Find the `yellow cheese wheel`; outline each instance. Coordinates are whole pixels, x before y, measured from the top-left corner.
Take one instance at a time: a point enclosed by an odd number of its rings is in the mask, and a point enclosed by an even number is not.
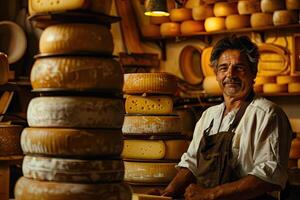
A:
[[[133,116],[127,115],[129,116],[125,116],[124,123],[123,122],[122,132],[125,134],[147,134],[151,135],[172,134],[179,133],[181,132],[181,128],[180,119],[178,116],[151,116],[147,115],[143,116],[144,115]]]
[[[300,92],[300,83],[296,82],[298,83],[289,83],[288,86],[288,92],[291,93],[296,93]]]
[[[255,28],[258,27],[272,26],[273,24],[273,15],[270,13],[253,13],[251,16],[250,21],[251,27]]]
[[[285,7],[285,1],[283,0],[261,0],[261,8],[262,12],[267,12],[272,13],[277,10],[283,10]]]
[[[263,87],[263,92],[266,93],[283,93],[288,91],[288,85],[286,84],[269,83],[268,83],[266,84],[264,84]]]
[[[159,115],[163,115],[172,114],[173,108],[173,101],[171,97],[169,96],[162,96],[138,96],[128,95],[126,98],[125,105],[125,109],[126,113],[131,114],[146,114]]]
[[[285,0],[286,6],[287,9],[290,10],[300,10],[300,1],[298,0]]]
[[[140,162],[132,162],[124,161],[125,169],[125,175],[124,180],[128,182],[139,183],[167,183],[171,181],[177,173],[177,171],[175,167],[176,163],[162,163]]]
[[[276,76],[257,76],[255,80],[255,84],[258,85],[260,85],[268,83],[275,83],[276,81]]]
[[[291,126],[293,132],[299,133],[300,131],[300,119],[298,118],[289,118],[289,119]]]
[[[213,6],[211,5],[204,4],[193,8],[192,11],[192,15],[194,20],[204,20],[209,17],[213,17],[214,15],[213,10]]]
[[[229,15],[238,14],[237,5],[236,3],[220,2],[216,2],[214,5],[213,11],[215,16],[218,17],[225,17]]]
[[[273,14],[273,24],[276,26],[282,25],[286,25],[298,23],[298,12],[293,10],[276,10]]]
[[[175,22],[169,22],[161,24],[160,29],[160,34],[163,36],[168,36],[172,37],[179,36],[181,34],[180,29],[180,24]]]
[[[173,75],[166,73],[158,72],[156,73],[133,73],[125,74],[124,77],[124,84],[123,91],[128,94],[141,94],[145,93],[162,94],[173,94],[176,92],[177,88],[177,84],[176,77]]]
[[[70,53],[79,52],[93,52],[107,54],[112,54],[114,45],[112,35],[110,31],[107,27],[101,25],[91,24],[60,24],[47,27],[43,32],[40,39],[39,46],[41,53]]]
[[[250,16],[248,15],[230,15],[226,17],[225,23],[226,29],[230,30],[233,29],[239,29],[243,28],[250,27]]]
[[[29,126],[36,127],[58,127],[91,128],[121,128],[122,126],[124,115],[123,117],[124,110],[123,103],[121,99],[115,99],[92,97],[64,97],[37,97],[31,100],[28,107],[27,114],[27,118]]]
[[[200,21],[188,20],[189,21],[185,21],[181,23],[181,32],[183,35],[187,35],[195,33],[204,31],[204,21]]]
[[[300,139],[298,138],[296,138],[292,140],[291,145],[289,156],[290,159],[300,159]]]
[[[170,22],[170,20],[169,16],[150,16],[150,24],[152,24],[159,25],[163,23]]]
[[[190,8],[191,9],[198,6],[203,4],[203,0],[187,0],[184,6],[186,8]]]
[[[67,57],[50,57],[40,58],[36,60],[32,68],[30,78],[33,89],[48,88],[76,89],[95,89],[109,91],[113,90],[122,91],[123,83],[123,71],[119,63],[112,59],[96,57],[91,57],[69,56]]]
[[[20,155],[24,154],[22,152],[22,150],[20,144],[20,140],[21,134],[23,127],[19,125],[8,125],[2,124],[4,125],[0,125],[0,157]]]
[[[178,8],[176,9],[172,9],[170,12],[170,20],[174,22],[180,22],[188,20],[191,20],[192,18],[192,10],[188,8]]]
[[[22,133],[21,138],[21,143],[22,149],[25,154],[34,154],[57,157],[82,158],[95,157],[118,156],[121,154],[123,146],[122,134],[121,130],[95,129],[75,129],[67,128],[69,129],[55,128],[25,128]]]
[[[148,37],[159,38],[161,35],[160,31],[160,27],[159,25],[149,24],[150,25],[145,25],[140,27],[141,31],[143,37]]]
[[[203,73],[205,77],[210,76],[215,76],[214,70],[213,69],[210,64],[210,59],[213,47],[206,47],[208,48],[203,49],[201,57],[201,68]]]
[[[68,182],[73,183],[86,183],[109,182],[119,182],[123,180],[124,174],[124,166],[122,160],[86,160],[59,158],[43,157],[29,156],[25,156],[23,161],[22,168],[23,173],[24,177],[44,181]]]
[[[95,200],[106,199],[131,200],[132,198],[131,191],[130,187],[126,184],[122,183],[114,183],[92,184],[86,184],[70,183],[43,181],[34,180],[23,177],[18,180],[18,181],[15,187],[14,194],[16,200],[69,200],[82,199]]]
[[[182,154],[186,152],[188,148],[189,144],[190,143],[186,140],[165,140],[164,142],[166,146],[166,151],[164,159],[167,159],[176,160],[181,158]]]
[[[205,30],[208,32],[219,31],[224,30],[226,29],[225,22],[225,18],[221,17],[210,17],[206,18],[204,26],[205,26]]]
[[[238,11],[238,13],[241,15],[254,14],[252,13],[260,12],[260,1],[258,0],[242,0],[238,1],[238,7],[237,5]]]
[[[215,96],[219,96],[222,95],[222,91],[216,79],[216,76],[209,76],[205,77],[205,78],[203,82],[203,88],[207,94]]]
[[[300,76],[291,76],[285,75],[287,76],[281,75],[283,76],[277,76],[276,78],[276,82],[279,84],[283,84],[296,83],[294,82],[298,83],[296,82],[300,83]]]

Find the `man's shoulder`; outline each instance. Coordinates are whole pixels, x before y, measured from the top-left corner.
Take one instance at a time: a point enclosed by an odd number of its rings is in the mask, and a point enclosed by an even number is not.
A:
[[[256,96],[253,100],[250,105],[252,109],[254,109],[258,111],[259,112],[263,112],[272,114],[273,113],[282,113],[283,111],[280,106],[279,106],[273,102],[261,96]]]

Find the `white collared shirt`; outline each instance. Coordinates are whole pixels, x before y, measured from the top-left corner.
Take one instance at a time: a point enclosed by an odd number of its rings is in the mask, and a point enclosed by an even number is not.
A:
[[[238,173],[241,177],[248,175],[253,175],[265,181],[278,185],[284,188],[287,180],[287,167],[292,133],[288,119],[286,115],[279,106],[276,105],[262,97],[256,96],[246,110],[243,117],[237,127],[233,138],[232,145],[233,158],[237,167]],[[193,139],[186,153],[182,155],[181,160],[177,166],[180,167],[186,167],[197,177],[197,154],[200,142],[204,131],[214,118],[214,124],[209,134],[212,135],[217,133],[219,126],[222,121],[219,131],[228,131],[229,125],[233,122],[237,109],[230,112],[222,119],[223,112],[225,108],[225,103],[221,104],[208,108],[197,123],[194,132]]]

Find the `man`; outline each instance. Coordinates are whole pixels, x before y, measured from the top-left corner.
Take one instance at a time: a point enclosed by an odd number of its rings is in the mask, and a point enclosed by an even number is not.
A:
[[[193,138],[188,150],[182,157],[178,165],[179,172],[164,191],[153,191],[149,193],[175,197],[184,195],[185,199],[190,200],[215,199],[272,199],[266,192],[283,189],[287,180],[287,167],[291,136],[291,130],[288,119],[285,114],[278,106],[267,100],[254,94],[253,89],[254,80],[256,76],[259,57],[258,48],[245,36],[240,37],[232,36],[220,40],[213,49],[210,61],[216,74],[216,78],[223,92],[224,103],[211,107],[206,110],[196,125]]]

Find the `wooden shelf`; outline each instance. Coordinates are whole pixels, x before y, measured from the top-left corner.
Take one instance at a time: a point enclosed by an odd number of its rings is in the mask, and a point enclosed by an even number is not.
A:
[[[8,82],[7,84],[1,85],[0,86],[0,91],[18,91],[20,90],[20,86],[22,86],[31,87],[31,83],[27,81],[18,81],[16,82]]]

